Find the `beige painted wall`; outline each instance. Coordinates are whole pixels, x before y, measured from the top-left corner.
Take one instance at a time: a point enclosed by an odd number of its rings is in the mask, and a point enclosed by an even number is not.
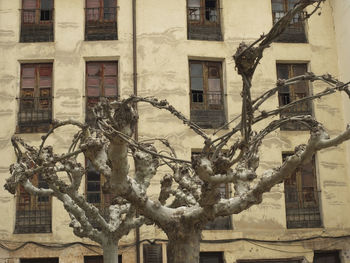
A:
[[[55,0],[55,43],[18,43],[20,23],[20,0],[0,0],[0,115],[3,124],[0,129],[0,186],[8,175],[8,167],[15,159],[10,143],[10,139],[16,128],[17,97],[19,93],[20,63],[29,62],[52,61],[54,65],[53,81],[54,107],[54,118],[84,120],[85,62],[93,60],[117,60],[119,64],[119,91],[122,97],[132,93],[132,33],[131,0],[118,0],[118,41],[84,41],[84,1]],[[232,56],[241,40],[252,41],[272,25],[270,0],[222,0],[222,25],[224,42],[187,40],[186,32],[186,0],[145,0],[137,2],[138,76],[139,94],[144,96],[155,95],[168,101],[187,116],[189,116],[189,80],[188,59],[213,60],[222,61],[227,119],[232,119],[240,113],[240,99],[241,81],[235,70]],[[286,229],[283,185],[275,186],[271,192],[266,194],[263,203],[233,217],[234,231],[204,231],[202,239],[227,239],[242,238],[283,240],[321,235],[335,235],[350,234],[349,214],[344,211],[350,211],[349,171],[345,146],[339,146],[317,154],[317,171],[324,229]],[[310,70],[317,74],[330,73],[335,75],[350,76],[347,72],[338,71],[337,52],[343,48],[339,46],[339,36],[335,37],[332,9],[327,1],[320,16],[313,16],[307,24],[309,44],[276,43],[266,52],[254,79],[253,95],[258,96],[273,86],[276,80],[276,62],[307,62]],[[226,262],[233,262],[237,259],[304,257],[312,263],[313,250],[326,248],[350,251],[349,242],[317,241],[301,242],[296,247],[244,242],[214,245],[202,244],[202,250],[213,251],[225,251]],[[152,110],[148,106],[140,105],[140,118],[139,133],[141,139],[162,136],[168,138],[181,157],[190,159],[191,149],[201,148],[204,142],[166,112]],[[15,198],[4,191],[0,191],[0,208],[7,215],[0,217],[0,240],[51,242],[72,242],[80,239],[74,237],[68,225],[69,217],[59,202],[54,199],[53,212],[53,234],[13,235],[15,215]],[[275,132],[263,142],[260,171],[279,165],[281,161],[281,153],[293,150],[295,146],[308,140],[305,132],[285,132]],[[324,124],[332,136],[343,130],[344,123],[342,97],[337,94],[314,103],[315,117]],[[38,256],[53,255],[62,257],[61,262],[82,262],[82,255],[89,252],[77,246],[61,251],[49,251],[37,248],[30,248],[11,253],[10,257]],[[59,152],[70,144],[70,136],[75,130],[58,131],[50,141]],[[142,227],[141,239],[167,238],[157,227]],[[161,171],[152,183],[149,191],[155,199],[161,176],[166,171]],[[122,251],[125,255],[123,262],[135,262],[135,251],[133,247]],[[20,134],[34,145],[39,143],[41,134]],[[324,84],[312,83],[313,93],[319,92],[325,88]],[[135,243],[134,232],[123,240],[123,244]],[[272,109],[279,104],[276,96],[265,108]],[[350,261],[343,255],[343,263]],[[334,22],[343,25],[344,21]]]

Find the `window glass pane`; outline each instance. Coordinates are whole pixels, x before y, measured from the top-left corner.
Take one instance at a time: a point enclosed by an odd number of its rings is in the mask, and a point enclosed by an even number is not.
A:
[[[284,5],[283,0],[272,0],[272,9],[274,12],[278,11],[279,12],[283,12],[284,10]]]
[[[191,90],[203,91],[203,79],[201,78],[196,78],[192,77],[191,80]]]
[[[221,93],[221,83],[220,79],[208,79],[208,84],[209,92],[212,92]]]
[[[104,7],[115,7],[115,0],[104,0]]]
[[[298,1],[299,0],[288,0],[288,10],[291,10]]]
[[[206,0],[205,3],[205,7],[208,8],[216,8],[216,0]]]
[[[191,7],[200,7],[200,0],[188,0],[188,6]]]
[[[190,67],[191,77],[202,77],[203,75],[203,68],[202,64],[199,64],[191,63]]]
[[[288,64],[277,64],[277,78],[280,79],[288,79],[289,77],[289,69]]]
[[[51,10],[53,7],[53,0],[41,0],[41,9],[44,10]]]
[[[36,0],[23,0],[23,4],[22,8],[25,9],[36,9]]]
[[[100,0],[87,0],[86,3],[86,8],[96,8],[100,7]]]

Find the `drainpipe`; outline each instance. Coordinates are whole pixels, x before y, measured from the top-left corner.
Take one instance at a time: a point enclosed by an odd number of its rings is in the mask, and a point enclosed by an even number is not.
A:
[[[138,95],[137,90],[137,45],[136,24],[136,0],[132,0],[132,26],[133,46],[133,95],[136,96]],[[136,263],[140,263],[140,229],[138,226],[135,230],[136,248]],[[138,138],[138,123],[136,123],[135,128],[135,139],[137,142]],[[137,103],[135,106],[137,112]]]

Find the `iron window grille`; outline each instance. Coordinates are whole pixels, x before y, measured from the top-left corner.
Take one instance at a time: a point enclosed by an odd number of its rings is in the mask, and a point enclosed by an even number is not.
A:
[[[116,0],[86,0],[85,17],[85,40],[89,41],[96,40],[117,40],[117,5]]]
[[[189,61],[190,71],[190,120],[202,128],[217,128],[225,124],[226,120],[225,116],[224,107],[223,86],[221,62],[197,61],[193,60]]]
[[[21,64],[21,79],[20,98],[18,98],[19,103],[18,120],[17,132],[24,133],[47,132],[52,121],[52,63],[47,63],[43,64]]]
[[[161,263],[163,262],[162,251],[162,245],[160,244],[144,244],[143,247],[143,263]]]
[[[52,197],[50,196],[41,197],[27,193],[21,185],[17,191],[16,206],[16,214],[15,227],[14,234],[40,233],[52,233]],[[40,178],[42,177],[36,175],[32,180],[33,184],[41,188],[48,188],[47,184]]]
[[[22,0],[21,19],[21,25],[20,42],[50,42],[54,41],[54,0]]]
[[[193,40],[211,40],[218,41],[222,40],[221,25],[220,21],[221,19],[221,10],[219,4],[219,0],[187,0],[187,13],[188,35],[188,39]]]
[[[313,157],[313,160],[297,169],[293,175],[284,181],[285,196],[286,214],[287,228],[317,228],[322,226],[319,204],[319,191],[317,190],[317,186],[315,168],[315,161]],[[283,159],[287,158],[288,154],[284,154]]]
[[[306,12],[300,12],[294,16],[288,27],[286,29],[275,41],[278,42],[301,43],[307,43],[305,28],[305,22]],[[272,14],[273,24],[277,23],[279,19],[283,17],[288,11],[292,9],[294,5],[299,1],[297,0],[272,0]]]

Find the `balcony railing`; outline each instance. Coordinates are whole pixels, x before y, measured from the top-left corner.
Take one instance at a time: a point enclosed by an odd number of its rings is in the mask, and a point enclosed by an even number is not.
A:
[[[26,194],[18,197],[16,209],[16,215],[15,228],[14,233],[48,233],[52,232],[52,228],[51,203],[51,197],[43,197],[33,196]]]
[[[286,188],[285,192],[286,212],[287,228],[314,228],[321,227],[322,225],[319,206],[319,192],[314,190],[313,188],[300,191],[298,191],[293,188],[290,189]]]
[[[217,128],[225,124],[226,120],[225,116],[224,109],[223,97],[221,92],[211,92],[205,93],[198,91],[192,90],[190,94],[191,98],[191,110],[190,115],[191,121],[195,123],[199,126],[203,128]]]
[[[283,117],[287,117],[305,115],[312,115],[312,105],[311,101],[302,101],[304,102],[297,103],[293,106],[281,112],[280,116]],[[309,129],[306,126],[296,122],[290,122],[281,126],[281,130],[305,130]],[[294,99],[288,94],[279,94],[279,98],[281,106],[289,104],[289,103],[297,100],[295,97]]]
[[[195,40],[211,40],[218,41],[222,40],[222,35],[221,31],[220,18],[221,8],[211,8],[191,7],[187,8],[188,32],[188,39]]]
[[[26,98],[19,98],[18,127],[18,132],[22,133],[42,132],[46,132],[49,128],[52,121],[52,97],[30,97]]]
[[[101,7],[97,8],[85,8],[85,22],[86,20],[85,29],[85,40],[117,40],[117,36],[116,7]]]
[[[304,20],[306,12],[299,12],[301,13],[295,15],[292,20],[290,24],[287,28],[275,41],[278,42],[301,43],[305,43],[307,42],[305,30],[305,25]],[[280,18],[284,16],[287,12],[279,11],[273,11],[273,23],[275,24]]]
[[[21,27],[20,42],[49,42],[54,41],[53,19],[54,13],[53,9],[46,10],[42,9],[21,9]]]

